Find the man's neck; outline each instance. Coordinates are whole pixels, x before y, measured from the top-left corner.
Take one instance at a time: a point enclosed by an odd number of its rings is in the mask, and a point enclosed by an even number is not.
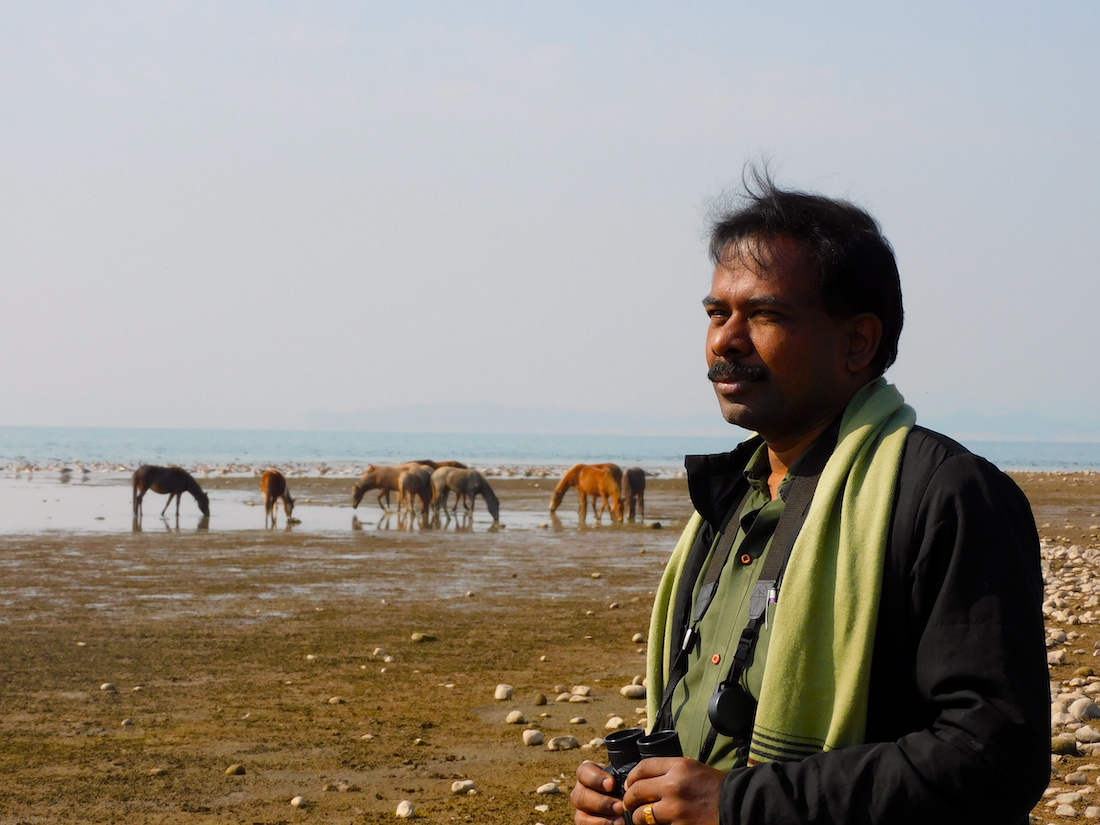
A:
[[[770,468],[768,483],[770,494],[773,501],[779,494],[779,488],[794,464],[830,426],[836,417],[823,421],[823,422],[794,439],[787,440],[775,445],[767,443],[767,451]]]

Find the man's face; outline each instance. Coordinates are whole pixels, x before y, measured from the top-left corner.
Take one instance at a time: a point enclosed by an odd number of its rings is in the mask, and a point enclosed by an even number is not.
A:
[[[759,432],[772,447],[780,447],[830,422],[843,410],[852,394],[852,376],[848,368],[849,322],[829,317],[821,300],[815,274],[795,242],[778,238],[763,255],[754,246],[731,249],[715,271],[711,292],[703,302],[709,318],[706,352],[709,373],[726,421]],[[754,262],[753,250],[763,263]]]

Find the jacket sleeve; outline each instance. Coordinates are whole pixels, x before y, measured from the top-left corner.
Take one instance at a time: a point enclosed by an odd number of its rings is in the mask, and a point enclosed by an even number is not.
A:
[[[907,482],[904,464],[883,583],[883,601],[877,626],[866,744],[820,754],[799,762],[768,764],[733,770],[724,782],[720,800],[722,825],[821,825],[839,823],[1010,825],[1024,824],[1050,779],[1050,697],[1042,614],[1042,585],[1037,532],[1026,498],[1009,478],[981,459],[960,451],[942,458]]]

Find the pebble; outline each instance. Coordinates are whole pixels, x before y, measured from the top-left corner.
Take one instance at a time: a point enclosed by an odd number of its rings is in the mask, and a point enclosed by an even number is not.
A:
[[[115,684],[110,682],[105,682],[100,685],[100,690],[104,692],[117,692],[117,688]]]
[[[579,743],[575,736],[559,736],[551,739],[547,745],[547,750],[554,751],[561,751],[575,749],[579,748]]]
[[[395,812],[396,817],[405,819],[413,817],[415,813],[415,808],[412,802],[407,800],[402,800],[398,805]]]
[[[508,713],[505,720],[507,724],[525,724],[527,720],[522,711],[514,710]]]
[[[646,696],[646,688],[640,684],[632,684],[621,687],[619,692],[623,696],[630,699],[644,699]]]
[[[225,775],[229,776],[234,775],[244,775],[246,771],[245,767],[240,764],[233,764],[225,769]]]
[[[536,793],[542,795],[558,794],[561,793],[560,785],[556,782],[549,782],[540,786],[536,789]]]
[[[587,724],[588,720],[584,717],[574,717],[569,720],[569,724],[574,725],[580,725]]]
[[[333,696],[328,700],[328,704],[333,705],[337,705],[346,703],[346,701],[343,697],[337,696]]]
[[[301,795],[293,797],[290,801],[290,805],[297,808],[303,808],[307,806],[307,802],[305,798]]]
[[[535,729],[528,729],[523,731],[522,738],[524,745],[531,746],[541,745],[543,743],[544,739],[542,732]]]
[[[476,791],[476,783],[472,780],[466,779],[464,780],[457,780],[452,783],[451,788],[452,794],[469,794]]]
[[[631,642],[637,644],[643,644],[647,641],[645,635],[637,631],[631,638]]]
[[[413,632],[410,637],[412,642],[432,642],[437,641],[437,637],[433,636],[433,635],[421,632]]]
[[[504,701],[511,700],[514,695],[514,687],[511,685],[502,683],[496,686],[494,697],[497,701]]]
[[[622,717],[618,716],[611,716],[605,724],[605,730],[611,731],[620,729],[626,724]]]

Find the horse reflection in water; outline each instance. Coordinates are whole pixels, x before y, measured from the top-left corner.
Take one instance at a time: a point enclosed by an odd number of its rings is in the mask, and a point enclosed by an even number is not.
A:
[[[164,516],[174,497],[176,501],[176,518],[179,518],[180,501],[183,493],[188,492],[193,496],[204,517],[209,517],[210,513],[208,496],[189,473],[178,467],[164,467],[152,465],[143,465],[136,470],[133,476],[133,488],[132,492],[133,514],[136,518],[142,516],[142,502],[145,495],[149,490],[159,494],[168,494],[168,499],[160,516]]]
[[[549,511],[553,515],[560,505],[567,491],[573,487],[577,488],[579,503],[579,522],[582,526],[586,520],[589,495],[593,500],[593,509],[597,524],[601,521],[604,509],[610,509],[615,521],[623,522],[623,503],[621,490],[622,474],[621,468],[613,463],[589,464],[577,464],[564,474],[553,494]]]

